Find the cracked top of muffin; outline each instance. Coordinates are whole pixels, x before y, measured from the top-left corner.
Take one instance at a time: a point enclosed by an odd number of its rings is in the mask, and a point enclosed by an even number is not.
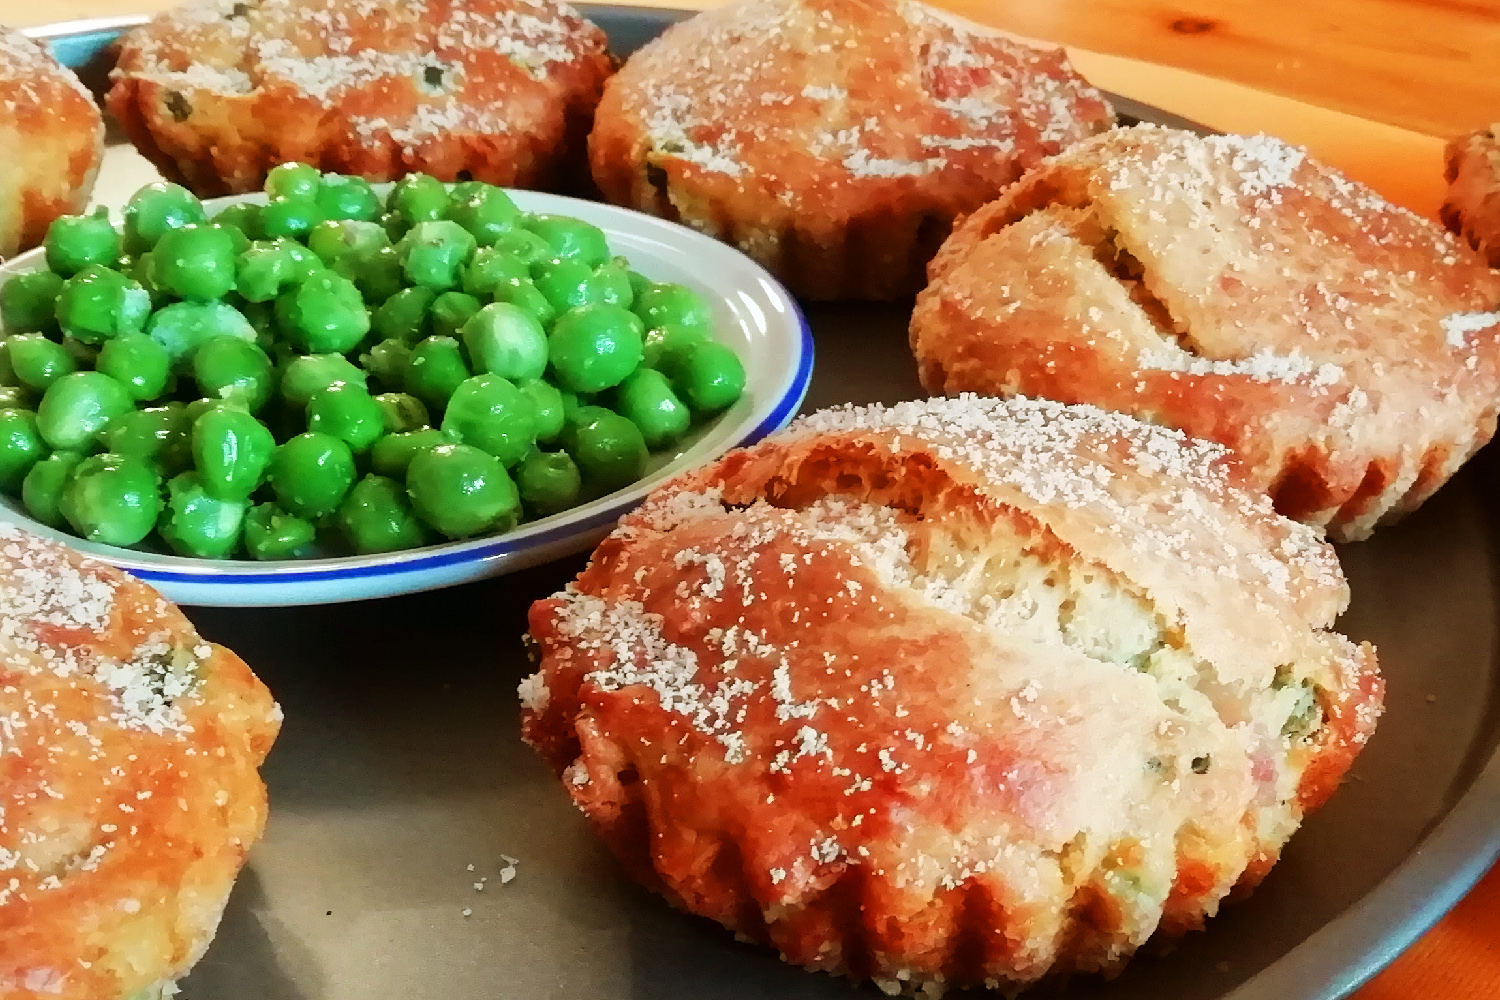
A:
[[[929,391],[1017,392],[1136,414],[1230,446],[1246,464],[1252,485],[1272,492],[1280,510],[1347,539],[1367,536],[1377,522],[1413,510],[1493,434],[1500,378],[1500,277],[1452,235],[1280,141],[1266,136],[1200,136],[1143,126],[1085,141],[1036,169],[999,200],[968,218],[935,259],[912,321],[912,343]]]
[[[139,147],[161,168],[206,195],[256,190],[269,166],[290,159],[373,179],[397,179],[406,172],[423,171],[447,180],[470,178],[505,185],[539,186],[557,183],[562,170],[581,167],[582,144],[604,80],[613,69],[603,33],[566,4],[552,0],[468,0],[392,3],[375,0],[192,0],[126,35],[122,43],[108,103]]]
[[[679,23],[631,57],[605,91],[590,144],[594,176],[610,200],[682,220],[733,241],[795,283],[810,284],[805,267],[777,257],[796,238],[819,244],[825,256],[841,252],[840,238],[866,238],[906,264],[908,247],[921,243],[929,256],[955,216],[982,205],[1042,158],[1114,123],[1112,112],[1099,94],[1075,73],[1060,50],[1040,50],[912,0],[742,0]],[[879,274],[861,279],[873,291],[887,280]],[[890,229],[865,234],[859,229],[878,220]],[[807,267],[831,268],[840,262],[809,261]]]
[[[606,541],[574,585],[531,611],[540,671],[522,685],[524,736],[553,764],[569,793],[635,875],[682,906],[778,948],[790,962],[935,995],[946,985],[1020,986],[1052,973],[1117,969],[1148,936],[1197,928],[1232,888],[1254,886],[1307,812],[1329,795],[1374,727],[1383,694],[1372,651],[1329,630],[1348,593],[1331,548],[1312,529],[1276,515],[1265,496],[1242,487],[1238,466],[1222,447],[1113,413],[1044,401],[959,398],[822,412],[659,491]]]
[[[0,523],[0,776],[0,996],[91,1000],[129,996],[184,975],[209,946],[236,874],[266,821],[266,793],[257,772],[277,733],[282,714],[265,688],[234,653],[202,639],[181,612],[148,586],[62,546]]]
[[[61,215],[81,211],[87,202],[102,155],[104,131],[102,117],[92,97],[71,71],[58,63],[45,46],[16,31],[0,26],[0,137],[5,153],[0,159],[0,260],[41,243],[51,222]]]

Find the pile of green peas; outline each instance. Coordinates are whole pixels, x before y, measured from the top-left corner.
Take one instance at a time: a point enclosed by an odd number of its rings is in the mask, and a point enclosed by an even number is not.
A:
[[[181,186],[157,182],[135,193],[118,230],[104,211],[58,219],[45,240],[46,269],[16,276],[0,285],[0,487],[41,522],[111,546],[164,546],[192,558],[275,560],[390,551],[502,531],[627,486],[644,476],[650,452],[666,449],[740,398],[746,375],[735,353],[714,339],[708,303],[686,286],[649,281],[612,252],[601,229],[575,218],[522,213],[502,189],[478,182],[446,184],[420,173],[399,181],[384,199],[364,180],[289,162],[269,172],[266,204],[236,203],[209,217],[202,202]]]

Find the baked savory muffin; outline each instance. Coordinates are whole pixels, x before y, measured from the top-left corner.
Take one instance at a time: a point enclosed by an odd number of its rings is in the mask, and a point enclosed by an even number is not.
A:
[[[136,144],[164,173],[204,195],[256,191],[270,167],[290,159],[373,180],[392,180],[410,172],[523,187],[553,187],[583,173],[583,146],[602,84],[614,67],[602,32],[568,6],[555,0],[458,0],[431,4],[365,0],[192,0],[128,34],[122,43],[107,104]]]
[[[1166,129],[1136,127],[1097,137],[1048,162],[958,227],[930,268],[932,283],[919,297],[910,332],[924,387],[933,392],[1017,393],[1127,412],[1229,445],[1248,466],[1250,485],[1271,493],[1281,513],[1325,527],[1336,540],[1356,539],[1420,504],[1494,433],[1500,389],[1500,277],[1449,233],[1266,135],[1202,137]]]
[[[1266,873],[1305,814],[1329,796],[1373,728],[1383,699],[1373,651],[1328,630],[1348,595],[1335,555],[1312,529],[1274,514],[1265,496],[1242,489],[1224,448],[1117,414],[1043,401],[964,398],[822,412],[757,446],[665,486],[603,543],[576,584],[530,612],[541,670],[522,684],[524,735],[557,770],[568,793],[633,873],[682,908],[709,917],[807,967],[876,979],[888,990],[937,995],[945,984],[1019,988],[1051,973],[1118,969],[1149,936],[1196,929],[1234,888],[1249,889]]]
[[[740,0],[675,26],[631,57],[606,87],[589,144],[595,182],[610,201],[670,218],[737,245],[805,297],[893,299],[920,289],[923,267],[959,216],[991,200],[1041,158],[1113,124],[1112,109],[1070,67],[1061,51],[1036,50],[912,0]]]
[[[87,91],[72,72],[58,63],[43,45],[16,31],[0,26],[0,260],[41,243],[51,222],[62,215],[80,212],[87,203],[102,156],[104,131],[101,113]]]
[[[1500,139],[1496,135],[1497,125],[1454,139],[1447,145],[1445,174],[1449,187],[1441,211],[1443,220],[1452,231],[1462,236],[1487,259],[1492,267],[1500,267]]]
[[[235,654],[202,640],[180,612],[143,583],[61,547],[0,524],[0,943],[0,1000],[118,1000],[171,995],[170,981],[186,973],[209,945],[236,874],[266,821],[266,795],[257,771],[278,730],[280,712],[265,689]]]

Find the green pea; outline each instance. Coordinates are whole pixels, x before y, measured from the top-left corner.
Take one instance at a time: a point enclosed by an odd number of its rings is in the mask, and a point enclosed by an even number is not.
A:
[[[354,456],[345,442],[326,433],[306,432],[292,438],[276,449],[270,468],[270,482],[278,502],[286,510],[309,519],[320,518],[335,511],[353,484],[355,475]]]
[[[352,282],[336,274],[325,271],[313,275],[280,295],[276,301],[276,315],[281,332],[298,348],[315,353],[341,353],[355,348],[370,330],[370,318],[359,292]]]
[[[450,337],[431,336],[418,343],[413,350],[404,381],[405,391],[419,398],[432,410],[442,410],[458,385],[471,376],[457,341]]]
[[[647,331],[643,343],[643,366],[661,371],[669,377],[675,374],[689,349],[709,339],[708,333],[699,328],[671,326],[657,326]]]
[[[56,300],[63,287],[63,278],[49,271],[42,270],[24,273],[8,278],[0,288],[0,321],[8,333],[50,332],[56,329]]]
[[[517,469],[516,480],[521,500],[526,507],[540,516],[557,513],[576,506],[581,498],[582,484],[581,474],[574,460],[565,452],[551,452],[535,451],[526,457]]]
[[[207,221],[202,203],[183,186],[166,182],[155,182],[140,189],[131,198],[123,212],[124,228],[124,247],[127,253],[138,254],[151,249],[165,232],[187,225],[203,223]]]
[[[250,302],[261,303],[271,301],[287,287],[304,280],[323,268],[321,260],[309,250],[292,240],[282,239],[254,242],[238,257],[236,269],[236,291]]]
[[[91,265],[110,267],[118,260],[121,248],[120,236],[110,222],[107,209],[101,206],[90,215],[65,215],[55,220],[48,229],[44,244],[46,261],[51,270],[62,276],[67,277]]]
[[[493,296],[498,285],[511,280],[529,280],[529,268],[513,254],[490,247],[484,247],[476,252],[474,259],[465,268],[462,281],[463,291],[474,296]]]
[[[288,404],[299,410],[305,408],[314,392],[336,383],[349,383],[364,387],[368,384],[366,373],[340,354],[297,356],[283,369],[281,381],[281,394]]]
[[[493,292],[493,301],[513,305],[528,311],[543,327],[550,326],[558,315],[558,311],[547,298],[530,280],[512,279],[497,285]]]
[[[275,379],[274,367],[269,357],[256,343],[233,337],[213,337],[200,344],[192,354],[191,360],[193,375],[201,395],[206,398],[216,397],[236,400],[253,413],[260,411],[272,395]]]
[[[77,363],[62,345],[39,334],[26,334],[10,338],[6,345],[6,353],[17,379],[24,385],[37,392],[44,392],[60,378],[77,370]]]
[[[617,385],[639,366],[643,356],[643,331],[639,318],[624,308],[604,304],[577,307],[558,318],[549,337],[549,355],[559,386],[576,392],[595,393]]]
[[[533,283],[558,313],[589,303],[588,283],[594,274],[594,269],[578,259],[553,259],[535,264],[532,269]]]
[[[509,381],[495,375],[479,375],[467,380],[457,387],[448,402],[441,428],[449,439],[477,447],[496,457],[507,467],[515,465],[535,446],[536,428],[530,400]]]
[[[459,197],[455,197],[448,211],[448,218],[456,222],[471,234],[481,246],[492,246],[500,237],[515,227],[520,215],[519,209],[504,191],[494,186],[482,185]]]
[[[418,173],[407,175],[397,182],[390,194],[389,203],[392,209],[408,227],[423,222],[435,221],[444,218],[449,208],[450,196],[445,186],[435,178],[425,174]]]
[[[274,503],[262,503],[251,508],[243,522],[243,538],[246,549],[253,559],[264,561],[304,558],[311,554],[316,536],[316,529],[311,522],[287,513]]]
[[[237,202],[226,207],[214,215],[211,221],[217,225],[238,230],[248,241],[261,240],[264,236],[261,220],[262,206],[251,202]]]
[[[712,329],[712,312],[707,302],[697,293],[683,285],[670,283],[653,284],[639,295],[634,305],[634,309],[648,327],[671,326],[699,329],[707,333]]]
[[[75,372],[57,379],[46,391],[37,410],[37,425],[43,439],[54,449],[87,451],[99,437],[112,419],[133,409],[133,400],[124,387],[108,376],[98,372]]]
[[[239,229],[233,226],[220,225],[216,222],[210,222],[208,228],[221,233],[229,240],[234,254],[236,256],[248,249],[252,241]]]
[[[380,201],[369,182],[360,177],[325,173],[315,197],[316,203],[326,219],[341,220],[374,220],[381,211]]]
[[[606,491],[619,489],[638,481],[645,473],[648,456],[648,450],[642,433],[629,419],[607,410],[590,407],[584,408],[583,419],[567,430],[568,449],[577,463],[585,479]]]
[[[308,234],[307,245],[328,268],[345,257],[361,257],[369,255],[390,244],[390,239],[378,223],[353,219],[337,220],[330,219],[319,223]]]
[[[173,551],[185,556],[210,559],[225,559],[231,556],[238,545],[249,503],[241,497],[215,497],[196,473],[186,472],[173,477],[167,484],[168,497],[157,523],[157,531]]]
[[[745,387],[746,375],[742,363],[732,350],[721,344],[710,341],[696,345],[688,351],[673,384],[678,393],[698,415],[716,413],[728,407],[741,397]]]
[[[162,508],[159,479],[151,466],[141,459],[106,453],[83,459],[74,467],[63,488],[58,501],[59,510],[76,532],[89,541],[118,546],[131,546],[139,543],[149,535]]]
[[[147,462],[165,479],[189,468],[192,463],[191,422],[184,407],[175,405],[134,410],[114,417],[101,435],[105,450],[111,453],[135,457]]]
[[[273,168],[268,172],[264,185],[264,190],[270,197],[285,197],[312,198],[318,193],[323,174],[315,167],[301,162],[285,162]]]
[[[527,229],[515,228],[500,236],[493,244],[494,250],[514,256],[529,268],[534,262],[558,256],[546,240]]]
[[[411,431],[388,434],[377,441],[370,453],[370,467],[377,473],[404,482],[412,458],[419,452],[449,442],[441,431],[430,427]]]
[[[652,280],[637,272],[628,268],[628,262],[623,258],[616,258],[615,262],[627,268],[626,275],[631,287],[633,299],[639,299],[645,291],[654,284]]]
[[[656,370],[643,368],[633,373],[616,390],[615,409],[639,428],[649,449],[656,450],[667,447],[681,438],[690,427],[692,415],[688,407],[676,395],[666,377]]]
[[[619,261],[612,261],[600,267],[584,283],[583,293],[585,302],[597,302],[615,305],[625,308],[631,308],[635,297],[626,267]]]
[[[37,521],[55,528],[65,528],[66,520],[61,511],[60,504],[63,491],[73,471],[83,458],[79,453],[68,451],[55,452],[34,464],[24,479],[21,490],[21,498],[26,509]]]
[[[376,381],[380,386],[391,389],[401,389],[405,383],[406,372],[411,360],[412,350],[406,343],[398,339],[388,339],[376,343],[366,353],[359,355],[359,363]]]
[[[36,414],[28,410],[11,408],[0,410],[0,489],[7,493],[14,494],[19,491],[25,478],[35,464],[47,453],[48,449],[38,431]]]
[[[464,266],[476,251],[475,238],[451,219],[420,223],[412,227],[397,246],[407,278],[414,284],[441,290],[457,287]]]
[[[147,335],[161,345],[172,360],[174,368],[187,369],[192,355],[199,345],[215,337],[231,337],[250,342],[258,340],[256,330],[244,316],[232,306],[222,302],[200,303],[179,302],[163,307],[153,314],[146,328]]]
[[[480,301],[473,296],[459,291],[449,291],[437,296],[432,305],[430,313],[431,328],[434,335],[456,338],[464,326],[480,309]]]
[[[394,247],[386,245],[362,255],[347,255],[334,264],[332,270],[353,282],[367,305],[376,307],[405,287],[404,273],[400,259]]]
[[[304,238],[316,224],[324,220],[325,216],[317,202],[308,197],[272,197],[264,207],[261,216],[262,229],[267,238]]]
[[[454,539],[469,537],[497,527],[507,527],[514,522],[519,510],[519,496],[514,484],[499,461],[491,455],[469,444],[439,444],[420,452],[412,458],[406,474],[406,484],[413,508],[422,520],[441,534]]]
[[[172,360],[160,343],[143,333],[127,333],[112,338],[106,341],[95,359],[95,369],[121,384],[136,402],[155,400],[167,390]]]
[[[596,268],[611,258],[605,234],[599,228],[580,220],[558,215],[533,215],[524,222],[527,229],[542,239],[551,249],[552,255],[560,258],[580,260],[591,269]]]
[[[333,384],[313,393],[308,402],[308,427],[310,431],[335,437],[345,443],[354,454],[366,452],[386,431],[384,417],[380,407],[363,387],[345,382]]]
[[[408,432],[429,426],[430,416],[424,404],[417,398],[405,393],[384,393],[373,397],[375,403],[379,406],[386,434],[394,434]]]
[[[399,481],[382,476],[370,474],[354,486],[338,510],[337,521],[352,550],[360,554],[379,553],[419,547],[427,542],[427,530],[414,513],[405,488]]]
[[[416,286],[399,291],[388,298],[376,311],[372,320],[372,328],[376,336],[384,340],[397,339],[412,344],[426,337],[430,332],[428,320],[429,310],[437,295],[432,289]]]
[[[519,307],[505,303],[492,303],[475,313],[462,327],[462,338],[475,371],[496,375],[513,380],[540,378],[545,371],[548,359],[548,341],[541,324],[529,313]]]
[[[539,378],[516,380],[516,386],[531,403],[536,427],[538,444],[549,445],[556,441],[564,428],[565,414],[563,394],[553,385]]]
[[[98,343],[117,334],[141,331],[151,310],[151,297],[140,284],[120,273],[100,266],[88,266],[65,281],[56,300],[56,316],[60,327],[65,334],[85,342]]]
[[[185,300],[203,302],[220,299],[235,287],[236,247],[227,229],[210,225],[186,225],[163,234],[152,251],[156,279],[167,292]]]
[[[269,467],[276,445],[271,431],[247,411],[231,405],[222,405],[206,410],[191,425],[191,446],[195,467],[205,492],[218,499],[234,499],[248,497],[262,482]]]

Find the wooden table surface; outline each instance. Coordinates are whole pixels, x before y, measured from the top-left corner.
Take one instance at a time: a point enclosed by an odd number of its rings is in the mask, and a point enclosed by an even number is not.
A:
[[[1067,45],[1079,69],[1098,85],[1228,131],[1267,131],[1309,147],[1315,154],[1417,211],[1433,215],[1441,197],[1441,151],[1444,138],[1500,119],[1500,0],[1179,0],[937,0],[943,6],[1014,33]],[[1355,996],[1357,1000],[1475,1000],[1500,997],[1500,873],[1498,868],[1434,930]],[[0,0],[0,23],[23,26],[68,19],[146,12],[168,6],[170,0]],[[641,5],[704,7],[716,0],[618,0]]]

